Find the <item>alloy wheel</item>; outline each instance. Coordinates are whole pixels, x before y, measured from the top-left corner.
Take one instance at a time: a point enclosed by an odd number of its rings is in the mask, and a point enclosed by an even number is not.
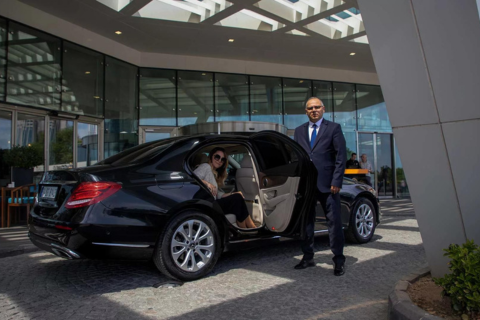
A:
[[[211,230],[207,224],[199,220],[186,220],[180,224],[173,234],[170,248],[172,258],[177,266],[184,271],[189,272],[196,272],[207,265],[214,255],[215,251],[215,244],[214,237]]]
[[[359,235],[365,238],[369,237],[372,232],[374,225],[374,221],[373,212],[371,208],[371,207],[366,204],[361,204],[357,210],[355,218],[355,222],[357,231]]]

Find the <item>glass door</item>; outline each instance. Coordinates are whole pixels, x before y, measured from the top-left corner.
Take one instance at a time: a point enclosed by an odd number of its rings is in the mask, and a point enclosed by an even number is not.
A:
[[[10,183],[10,168],[4,163],[3,156],[4,150],[10,149],[12,145],[12,112],[0,110],[0,187],[3,187]]]
[[[157,140],[170,138],[178,135],[178,129],[175,127],[159,127],[141,126],[140,128],[139,143],[140,144]]]
[[[93,165],[99,161],[99,154],[98,150],[99,142],[99,129],[97,124],[86,123],[82,122],[77,122],[76,129],[76,167],[78,168]]]
[[[388,133],[362,133],[358,132],[358,147],[359,161],[364,167],[368,167],[367,162],[368,162],[372,169],[371,173],[367,175],[365,182],[370,183],[377,191],[379,196],[393,197],[395,192],[395,183],[393,153],[393,135]]]

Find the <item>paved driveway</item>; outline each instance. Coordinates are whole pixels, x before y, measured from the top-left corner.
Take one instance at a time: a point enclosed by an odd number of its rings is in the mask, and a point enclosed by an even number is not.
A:
[[[0,319],[183,319],[387,319],[387,296],[399,278],[425,266],[425,257],[416,220],[412,217],[384,217],[373,242],[365,245],[349,245],[344,249],[347,260],[346,275],[334,278],[330,253],[325,235],[316,239],[316,268],[294,271],[293,266],[302,258],[298,241],[290,241],[256,246],[247,250],[226,253],[222,256],[213,273],[209,277],[174,288],[153,288],[154,285],[166,280],[155,268],[152,263],[115,261],[68,261],[44,252],[37,252],[0,259]]]

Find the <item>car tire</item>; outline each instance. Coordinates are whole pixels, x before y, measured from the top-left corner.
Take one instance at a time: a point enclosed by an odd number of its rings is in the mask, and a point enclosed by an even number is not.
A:
[[[185,211],[173,218],[162,233],[157,244],[153,257],[154,263],[159,270],[168,277],[185,281],[191,281],[199,279],[211,272],[215,265],[223,249],[223,246],[218,228],[215,222],[207,215],[203,213],[195,211]]]
[[[370,200],[365,198],[359,198],[356,202],[350,215],[349,224],[346,234],[348,240],[354,243],[365,243],[369,242],[372,238],[374,234],[376,226],[376,215],[375,208]]]

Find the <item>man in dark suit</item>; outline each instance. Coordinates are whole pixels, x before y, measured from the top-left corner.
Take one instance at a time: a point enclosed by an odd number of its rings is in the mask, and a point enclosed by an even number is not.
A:
[[[344,274],[345,257],[343,253],[344,241],[344,234],[342,229],[340,195],[346,163],[346,143],[340,125],[322,118],[326,108],[320,99],[313,97],[306,102],[306,111],[309,121],[295,129],[294,140],[302,146],[308,153],[318,172],[317,183],[317,198],[325,212],[329,233],[330,247],[334,255],[334,275],[339,276]],[[303,257],[300,263],[294,269],[302,269],[315,266],[313,244],[314,244],[315,206],[309,214],[306,230],[307,235],[302,245]]]
[[[346,168],[349,169],[356,169],[360,168],[360,164],[359,163],[356,159],[357,155],[356,153],[352,153],[351,156],[351,157],[346,163]]]

